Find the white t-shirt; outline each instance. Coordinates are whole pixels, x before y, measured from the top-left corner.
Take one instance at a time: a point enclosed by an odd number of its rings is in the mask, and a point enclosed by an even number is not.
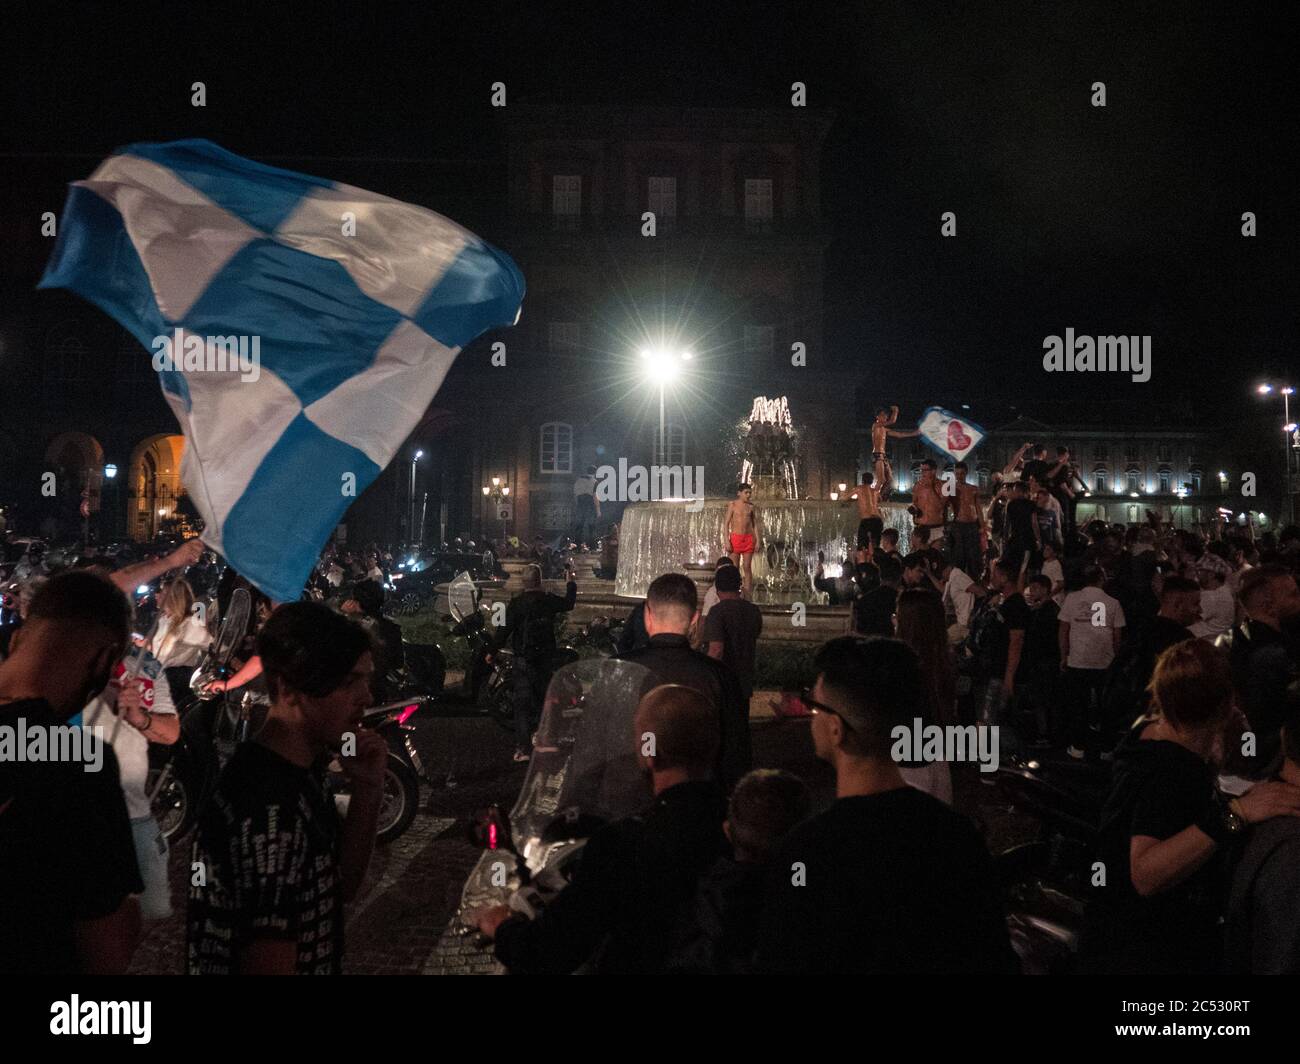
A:
[[[1051,596],[1059,608],[1064,602],[1066,596],[1063,587],[1064,577],[1062,563],[1057,559],[1044,561],[1041,568],[1042,574],[1050,579],[1054,589],[1058,584],[1062,584],[1062,590]]]
[[[155,716],[176,714],[162,664],[146,650],[134,646],[128,656],[115,667],[113,678],[102,694],[83,711],[83,726],[102,728],[103,739],[111,744],[119,764],[121,784],[129,817],[134,820],[149,816],[151,812],[146,790],[146,782],[149,768],[148,741],[136,728],[117,717],[113,710],[127,672],[132,666],[133,659],[140,658],[134,681],[141,690],[141,706]]]
[[[943,597],[945,607],[951,606],[957,624],[963,627],[968,627],[974,598],[969,589],[975,582],[963,571],[954,565],[950,572],[944,588]]]
[[[1099,588],[1086,587],[1066,595],[1059,613],[1059,621],[1070,625],[1069,651],[1067,665],[1072,668],[1091,669],[1106,669],[1114,658],[1113,632],[1125,626],[1124,614],[1119,602]]]
[[[711,584],[704,597],[701,609],[701,619],[707,616],[711,608],[719,602],[719,596],[715,586]]]
[[[1235,621],[1235,599],[1230,589],[1225,585],[1215,589],[1201,589],[1201,619],[1190,628],[1195,636],[1212,640],[1232,628]]]

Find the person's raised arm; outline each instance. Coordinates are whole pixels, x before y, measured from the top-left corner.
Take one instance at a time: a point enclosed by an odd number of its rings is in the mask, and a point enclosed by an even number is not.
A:
[[[128,595],[138,586],[149,583],[165,572],[193,565],[198,559],[204,548],[201,541],[196,538],[187,541],[175,550],[162,558],[137,563],[109,574],[112,583]]]

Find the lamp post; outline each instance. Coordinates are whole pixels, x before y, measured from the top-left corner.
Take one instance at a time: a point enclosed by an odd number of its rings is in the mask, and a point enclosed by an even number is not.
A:
[[[1295,389],[1288,384],[1275,385],[1269,381],[1258,386],[1255,392],[1262,397],[1270,395],[1276,390],[1282,397],[1284,405],[1283,443],[1284,449],[1283,482],[1282,486],[1284,494],[1285,510],[1289,524],[1295,522],[1294,494],[1291,489],[1292,464],[1291,457],[1292,444],[1290,438],[1297,430],[1297,425],[1291,419],[1289,411],[1289,400]]]
[[[110,542],[116,538],[116,515],[115,490],[109,500],[101,500],[101,508],[107,512],[105,535]],[[104,478],[110,487],[115,487],[115,481],[118,471],[117,464],[109,463],[104,466],[103,473]],[[110,494],[107,490],[105,496]]]
[[[505,482],[503,477],[493,475],[489,484],[484,484],[481,489],[483,497],[487,500],[491,500],[491,504],[495,510],[499,512],[501,503],[509,499],[511,492],[510,486]],[[498,516],[501,527],[501,538],[504,539],[506,517]]]
[[[417,449],[412,454],[410,469],[409,492],[408,541],[416,542],[415,523],[416,519],[415,515],[416,509],[415,498],[416,466],[423,454],[423,450]]]
[[[658,452],[660,462],[667,463],[666,445],[665,395],[667,385],[678,377],[682,369],[682,363],[690,360],[693,356],[689,350],[675,351],[660,347],[642,349],[641,354],[644,365],[644,371],[649,379],[659,385],[659,443]]]

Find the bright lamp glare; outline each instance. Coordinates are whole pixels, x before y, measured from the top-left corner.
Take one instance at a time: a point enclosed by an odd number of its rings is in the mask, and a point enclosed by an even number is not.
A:
[[[1272,389],[1272,386],[1267,384],[1259,385],[1257,390],[1260,395],[1271,393]]]

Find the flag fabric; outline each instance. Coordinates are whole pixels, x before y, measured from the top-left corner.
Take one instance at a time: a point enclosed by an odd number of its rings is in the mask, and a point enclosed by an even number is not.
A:
[[[150,349],[163,391],[187,439],[181,477],[205,525],[203,539],[254,584],[277,601],[297,600],[320,550],[350,503],[378,476],[420,420],[459,350],[486,330],[516,323],[524,293],[524,277],[509,256],[432,211],[354,187],[252,162],[201,139],[126,147],[104,161],[89,179],[71,184],[54,251],[39,288],[65,287],[96,304]]]
[[[962,461],[973,451],[987,434],[984,430],[970,421],[940,407],[930,407],[925,410],[917,426],[922,438],[933,448],[956,461]]]

